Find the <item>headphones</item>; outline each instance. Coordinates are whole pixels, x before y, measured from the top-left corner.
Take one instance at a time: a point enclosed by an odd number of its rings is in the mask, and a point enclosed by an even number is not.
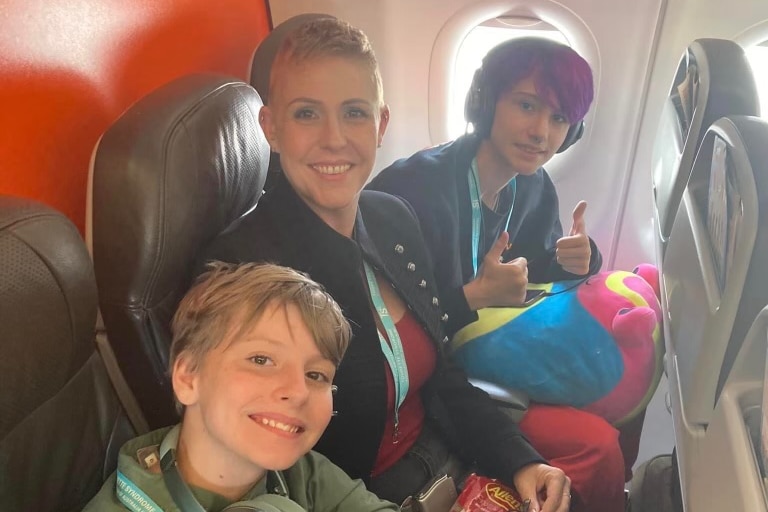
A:
[[[553,49],[563,45],[547,39],[532,37],[524,38],[515,38],[500,44],[490,50],[484,58],[480,67],[475,71],[471,85],[465,101],[464,113],[466,121],[473,124],[476,133],[483,138],[487,138],[490,134],[495,114],[497,97],[492,92],[492,81],[510,51],[539,51]],[[577,123],[571,124],[564,140],[557,153],[563,152],[580,139],[584,132],[584,121],[582,120]]]

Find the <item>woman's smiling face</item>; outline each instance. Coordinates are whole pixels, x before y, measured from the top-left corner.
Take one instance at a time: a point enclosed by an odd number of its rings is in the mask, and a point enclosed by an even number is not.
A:
[[[375,78],[368,64],[359,58],[338,56],[323,56],[295,62],[289,61],[280,66],[269,105],[262,110],[262,125],[273,150],[279,153],[282,168],[288,180],[298,194],[318,216],[333,226],[337,217],[348,219],[354,217],[360,192],[365,185],[373,169],[376,151],[386,129],[389,113],[387,108],[381,101]]]

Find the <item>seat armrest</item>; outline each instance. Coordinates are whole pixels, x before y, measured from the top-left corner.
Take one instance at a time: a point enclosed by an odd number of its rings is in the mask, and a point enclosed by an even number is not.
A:
[[[468,379],[471,384],[489,394],[492,399],[501,407],[522,411],[526,411],[529,403],[529,398],[525,393],[518,390],[504,388],[496,384],[486,381],[478,379]]]

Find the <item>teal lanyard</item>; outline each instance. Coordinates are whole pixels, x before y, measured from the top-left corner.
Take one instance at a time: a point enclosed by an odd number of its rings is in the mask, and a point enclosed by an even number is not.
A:
[[[409,379],[406,361],[400,337],[384,303],[373,271],[368,263],[364,261],[364,268],[372,301],[375,309],[387,334],[387,338],[377,329],[381,348],[393,375],[395,394],[394,426],[393,443],[399,442],[399,409],[404,401],[409,389]]]
[[[472,253],[473,277],[477,275],[478,265],[478,256],[482,224],[482,213],[481,200],[479,192],[479,179],[476,159],[473,159],[471,165],[471,171],[468,176],[468,183],[469,187],[472,212]],[[511,191],[512,199],[504,230],[507,231],[510,223],[516,192],[516,179],[512,178],[507,185]]]
[[[172,428],[164,438],[159,448],[164,483],[176,506],[184,512],[205,512],[203,506],[197,501],[189,487],[182,478],[178,470],[175,452],[178,443],[179,425]],[[162,508],[158,505],[124,474],[118,469],[116,473],[116,496],[127,509],[136,512],[164,512]],[[288,496],[288,485],[279,471],[269,471],[266,476],[267,480],[267,488],[272,489],[273,493],[284,497]],[[248,500],[232,504],[223,509],[222,512],[230,511],[235,512],[259,510]]]
[[[116,484],[116,496],[127,509],[137,512],[163,512],[163,509],[161,508],[137,486],[121,472],[118,469]]]

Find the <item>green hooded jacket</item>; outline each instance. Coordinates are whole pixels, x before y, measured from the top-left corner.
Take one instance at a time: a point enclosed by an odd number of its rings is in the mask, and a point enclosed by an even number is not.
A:
[[[267,477],[263,478],[237,502],[253,500],[253,504],[267,512],[372,512],[401,510],[396,506],[381,500],[367,490],[361,480],[353,480],[325,457],[315,452],[309,452],[287,470],[279,472],[287,485],[289,499],[267,492]],[[137,512],[184,512],[175,503],[166,486],[161,472],[147,470],[138,462],[137,454],[141,449],[160,445],[167,434],[178,427],[166,427],[128,441],[121,449],[118,460],[118,468],[106,481],[99,492],[85,507],[84,512],[123,512],[128,509]],[[190,486],[195,498],[207,512],[220,512],[233,503],[222,496],[202,489]],[[124,505],[118,497],[118,483],[122,485],[123,494],[127,494],[135,505],[131,507]],[[119,481],[118,472],[123,476]]]

